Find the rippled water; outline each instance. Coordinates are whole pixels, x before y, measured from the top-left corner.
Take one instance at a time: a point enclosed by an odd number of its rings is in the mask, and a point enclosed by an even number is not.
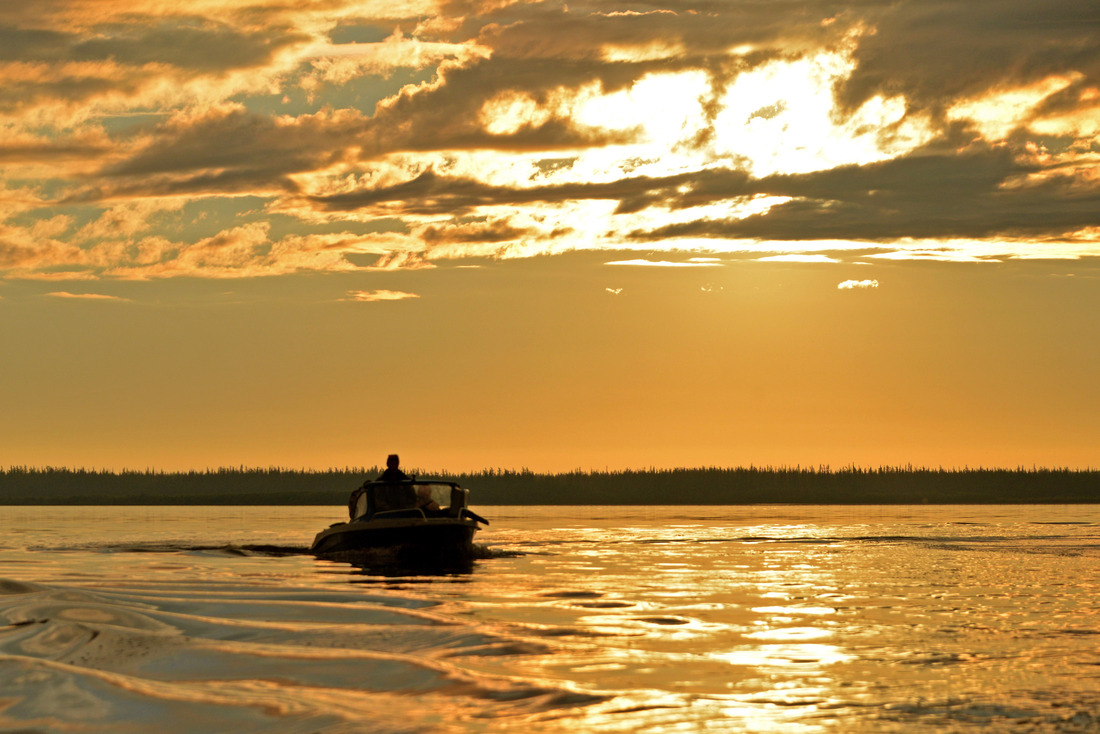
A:
[[[0,731],[161,732],[461,732],[908,731],[1094,731],[1100,728],[1100,507],[784,507],[559,508],[481,507],[493,524],[479,535],[482,556],[469,571],[436,575],[318,560],[303,553],[315,532],[340,517],[342,507],[0,508]]]

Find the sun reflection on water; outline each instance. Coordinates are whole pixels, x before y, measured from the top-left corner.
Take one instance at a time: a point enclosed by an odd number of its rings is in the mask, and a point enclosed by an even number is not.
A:
[[[625,716],[632,731],[687,731],[695,723],[709,731],[825,731],[837,700],[851,699],[858,687],[841,690],[834,669],[859,659],[846,645],[851,627],[844,601],[844,572],[832,536],[818,524],[783,523],[733,526],[679,522],[641,529],[629,528],[557,528],[557,538],[566,539],[552,561],[528,560],[547,571],[538,582],[552,589],[558,582],[569,587],[545,592],[539,608],[526,608],[523,619],[569,620],[568,630],[554,637],[554,653],[543,658],[541,668],[548,679],[569,680],[589,689],[617,692],[609,701],[588,707],[575,723],[583,731],[622,730]],[[571,569],[568,578],[549,569]],[[647,571],[640,580],[635,570],[640,567]]]

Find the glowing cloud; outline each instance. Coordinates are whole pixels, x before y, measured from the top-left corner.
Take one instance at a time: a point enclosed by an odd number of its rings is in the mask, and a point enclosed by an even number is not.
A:
[[[813,263],[837,263],[841,261],[823,254],[813,254],[791,253],[758,258],[758,262],[790,262]]]
[[[856,63],[849,54],[853,46],[846,51],[823,52],[793,60],[776,61],[738,76],[720,101],[721,109],[713,122],[714,146],[719,153],[746,159],[754,175],[802,173],[848,164],[864,164],[897,156],[913,150],[932,138],[934,133],[927,120],[908,115],[905,98],[874,96],[848,116],[839,116],[833,88],[852,74]]]
[[[841,290],[866,289],[871,289],[878,288],[879,284],[877,280],[870,279],[866,280],[847,280],[840,283],[837,287]]]
[[[1028,125],[1037,114],[1037,109],[1043,101],[1070,86],[1076,80],[1060,76],[1052,76],[1037,82],[1016,88],[993,90],[979,98],[960,101],[947,112],[948,119],[956,120],[969,119],[986,139],[994,141],[1004,140],[1016,127]]]
[[[675,261],[655,261],[644,259],[630,259],[632,260],[613,261],[605,263],[606,265],[621,266],[655,267],[674,268],[698,268],[715,267],[720,265],[720,263],[711,261],[698,262],[690,261],[685,262]]]
[[[349,291],[343,301],[365,302],[394,301],[421,297],[417,294],[399,291],[383,290],[367,291],[357,290],[355,291]]]
[[[65,291],[49,292],[45,295],[52,297],[66,299],[98,301],[131,302],[131,299],[110,295],[94,293],[73,293]]]

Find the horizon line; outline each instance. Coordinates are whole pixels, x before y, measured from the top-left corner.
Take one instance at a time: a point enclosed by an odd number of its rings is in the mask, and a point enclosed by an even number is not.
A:
[[[548,476],[564,476],[582,474],[612,474],[717,471],[752,471],[820,473],[869,472],[921,472],[944,473],[977,472],[1058,472],[1091,473],[1100,471],[1091,465],[1080,467],[1033,464],[1029,467],[1021,464],[1015,466],[999,465],[987,466],[981,465],[943,466],[895,464],[863,465],[853,462],[835,467],[831,464],[737,465],[714,465],[630,468],[575,468],[567,470],[536,470],[528,468],[496,467],[457,471],[445,470],[427,471],[414,467],[406,470],[417,476],[475,475],[490,473]],[[271,465],[225,465],[213,467],[181,469],[163,469],[149,466],[143,469],[44,465],[38,466],[10,464],[0,468],[0,474],[60,472],[103,474],[206,474],[272,472],[291,473],[367,473],[381,470],[382,464],[320,468]]]

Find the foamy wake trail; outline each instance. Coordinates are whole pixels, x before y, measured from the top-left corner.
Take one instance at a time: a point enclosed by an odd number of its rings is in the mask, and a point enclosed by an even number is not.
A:
[[[483,656],[546,654],[541,644],[496,635],[434,612],[432,603],[415,599],[340,591],[288,591],[216,588],[209,590],[90,590],[44,586],[0,579],[0,730],[111,732],[396,732],[470,730],[472,722],[504,716],[526,718],[535,726],[601,698],[549,684],[476,671]]]

